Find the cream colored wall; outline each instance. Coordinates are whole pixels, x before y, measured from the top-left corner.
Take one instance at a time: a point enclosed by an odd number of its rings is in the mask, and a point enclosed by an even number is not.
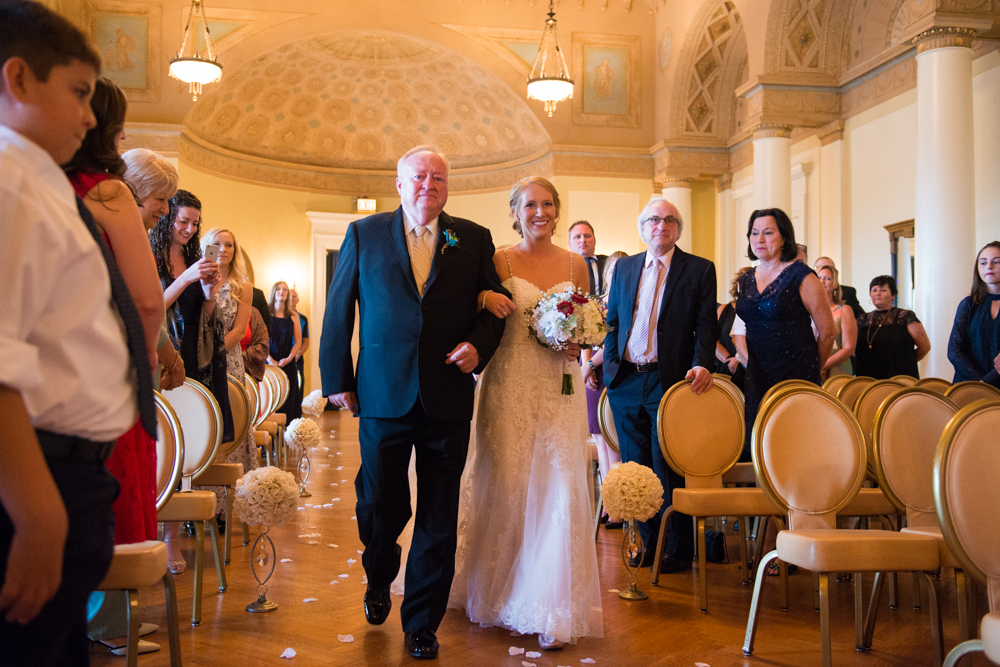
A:
[[[973,86],[976,192],[977,249],[989,242],[1000,239],[1000,121],[1000,51],[993,52],[973,62]]]

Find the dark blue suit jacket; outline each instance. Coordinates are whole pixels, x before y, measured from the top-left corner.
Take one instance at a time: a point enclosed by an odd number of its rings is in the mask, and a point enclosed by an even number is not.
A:
[[[675,248],[667,278],[657,324],[657,353],[661,386],[665,390],[683,379],[689,369],[695,366],[701,366],[711,370],[715,363],[715,347],[719,337],[719,330],[716,312],[716,272],[713,262]],[[619,260],[615,265],[609,297],[607,322],[609,331],[605,340],[604,355],[605,380],[610,392],[623,380],[618,371],[631,329],[640,277],[646,256],[644,252]]]
[[[324,395],[357,391],[361,417],[396,418],[406,415],[419,399],[429,417],[446,420],[470,420],[473,412],[474,380],[471,374],[461,372],[455,364],[445,365],[446,356],[461,342],[472,343],[481,358],[476,373],[481,372],[498,347],[505,323],[485,310],[478,312],[477,296],[484,289],[506,294],[493,263],[494,246],[489,230],[470,221],[440,214],[437,244],[423,299],[418,293],[408,253],[402,207],[393,212],[376,214],[350,224],[339,254],[336,271],[329,291],[320,344],[319,361]],[[356,372],[350,350],[357,305],[360,319],[360,349]],[[445,229],[458,238],[458,246],[445,246]]]

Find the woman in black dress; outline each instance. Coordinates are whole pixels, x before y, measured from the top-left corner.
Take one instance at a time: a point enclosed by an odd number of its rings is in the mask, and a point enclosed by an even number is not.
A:
[[[988,244],[979,252],[973,272],[972,292],[958,306],[948,348],[948,357],[955,369],[954,383],[969,380],[984,381],[1000,389],[1000,240]]]
[[[731,301],[725,304],[718,304],[717,313],[720,329],[720,338],[716,345],[716,365],[715,372],[731,376],[732,382],[742,391],[745,390],[745,370],[739,359],[738,351],[732,336],[733,327],[736,317],[735,304],[739,294],[739,280],[746,272],[750,271],[751,267],[743,267],[737,271],[731,283],[730,291]]]
[[[870,284],[870,298],[876,310],[864,314],[857,320],[858,336],[855,354],[855,375],[866,376],[880,380],[899,375],[907,375],[919,379],[918,362],[929,353],[931,345],[925,329],[913,312],[895,307],[893,303],[898,292],[896,282],[892,276],[884,275],[873,278]]]
[[[820,384],[820,370],[828,357],[836,334],[829,302],[824,287],[811,269],[801,262],[795,261],[797,250],[792,223],[781,209],[756,210],[750,217],[747,236],[749,241],[748,256],[750,261],[760,259],[760,265],[747,271],[738,279],[739,295],[736,302],[736,312],[746,324],[747,361],[745,387],[745,407],[746,437],[742,461],[752,460],[750,447],[752,431],[761,399],[772,386],[783,380],[801,379]],[[818,337],[813,334],[810,319],[817,325]]]
[[[269,302],[269,311],[272,323],[269,350],[268,363],[280,367],[286,374],[289,384],[289,395],[278,411],[286,415],[288,422],[301,417],[301,405],[302,399],[297,376],[296,356],[301,346],[301,327],[299,317],[290,309],[290,299],[291,291],[285,282],[279,281],[272,286]]]

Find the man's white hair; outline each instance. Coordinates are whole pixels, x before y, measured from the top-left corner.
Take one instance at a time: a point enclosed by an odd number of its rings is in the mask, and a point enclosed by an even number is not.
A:
[[[671,205],[677,213],[676,217],[678,221],[678,240],[683,233],[684,221],[680,213],[679,209],[665,198],[661,197],[654,197],[647,203],[640,213],[637,219],[638,228],[640,237],[644,242],[648,242],[643,233],[644,222],[647,216],[647,211],[652,207],[661,203]]]
[[[434,155],[440,158],[446,166],[446,174],[450,174],[450,163],[446,156],[438,151],[435,146],[427,145],[418,145],[405,152],[397,162],[397,176],[402,176],[403,170],[406,164],[410,158],[416,155],[425,153]]]

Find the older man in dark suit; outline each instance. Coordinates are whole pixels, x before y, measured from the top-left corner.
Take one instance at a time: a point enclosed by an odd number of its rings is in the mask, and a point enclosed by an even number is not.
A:
[[[710,389],[718,331],[716,312],[716,272],[713,262],[688,254],[675,245],[683,230],[683,222],[676,207],[664,199],[653,199],[638,218],[640,235],[647,244],[647,251],[617,261],[609,294],[608,335],[605,341],[605,377],[623,461],[633,461],[652,468],[663,483],[665,503],[658,514],[639,526],[640,534],[649,548],[641,565],[654,567],[652,547],[657,541],[663,508],[671,505],[672,489],[684,486],[683,478],[669,468],[659,448],[657,430],[658,406],[666,390],[683,379],[693,379],[692,389],[698,394]],[[663,562],[658,565],[662,574],[690,569],[693,553],[691,516],[674,513],[671,517]]]
[[[399,570],[401,550],[396,541],[411,514],[407,471],[412,449],[416,448],[418,511],[406,569],[405,594],[400,610],[407,651],[416,658],[435,658],[439,652],[435,633],[445,612],[454,570],[460,479],[467,456],[474,394],[473,372],[481,372],[499,345],[505,323],[478,306],[477,295],[486,289],[507,295],[493,265],[494,246],[488,229],[443,212],[448,193],[448,163],[428,146],[413,148],[398,161],[397,189],[401,197],[401,208],[353,222],[348,228],[329,293],[322,334],[319,360],[323,389],[332,402],[360,416],[359,439],[363,463],[356,479],[358,529],[365,549],[362,559],[369,581],[364,603],[367,622],[381,625],[390,611],[389,587]],[[350,348],[357,305],[360,319],[360,350],[356,372]]]

